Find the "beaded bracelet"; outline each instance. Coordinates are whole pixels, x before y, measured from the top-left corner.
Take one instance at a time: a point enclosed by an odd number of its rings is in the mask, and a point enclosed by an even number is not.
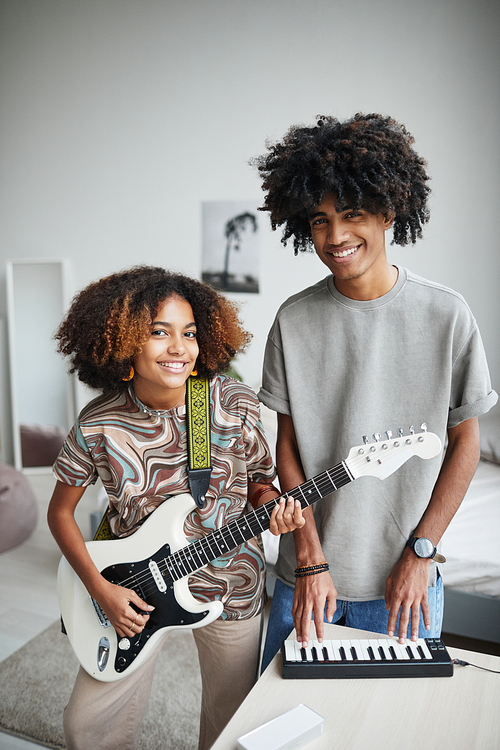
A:
[[[297,578],[310,576],[325,572],[329,570],[329,566],[328,566],[321,569],[313,570],[311,570],[307,572],[300,573],[296,573],[295,576]]]
[[[321,563],[307,566],[305,566],[297,567],[294,571],[294,573],[300,573],[311,570],[315,570],[322,569],[326,568],[327,570],[329,568],[329,564],[326,562]]]
[[[329,570],[329,563],[322,563],[322,564],[307,566],[296,568],[294,572],[296,578],[309,576],[318,574]]]

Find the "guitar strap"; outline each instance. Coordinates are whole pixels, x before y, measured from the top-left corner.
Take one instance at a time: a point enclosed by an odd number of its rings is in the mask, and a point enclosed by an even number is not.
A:
[[[186,382],[186,416],[188,459],[188,475],[191,493],[199,508],[203,507],[205,496],[209,486],[211,474],[210,408],[210,392],[208,379],[195,376],[190,376]],[[105,512],[94,537],[94,541],[114,539],[108,519],[107,511]]]
[[[191,493],[198,507],[202,508],[205,500],[205,496],[210,483],[211,469],[210,412],[210,392],[208,379],[196,376],[190,376],[186,383],[186,415],[188,458],[188,475]]]

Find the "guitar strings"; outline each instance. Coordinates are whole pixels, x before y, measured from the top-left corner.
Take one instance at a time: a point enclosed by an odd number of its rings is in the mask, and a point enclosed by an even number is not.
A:
[[[174,552],[158,564],[159,572],[167,571],[171,576],[172,572],[166,560],[171,563],[178,577],[170,576],[173,581],[195,572],[212,560],[238,546],[249,539],[268,529],[272,510],[281,497],[287,497],[300,494],[302,498],[298,497],[303,508],[307,507],[328,494],[351,481],[342,463],[328,470],[286,493],[237,519],[232,521],[224,527],[190,543],[185,547]],[[146,593],[155,590],[156,586],[153,575],[149,567],[138,571],[128,578],[121,581],[119,585],[132,588],[139,587]],[[222,550],[216,537],[222,537],[227,546],[227,536],[232,537],[228,549]],[[244,525],[252,532],[250,536],[243,535],[240,525]],[[264,518],[264,513],[266,517],[264,527],[256,515]],[[240,541],[236,541],[233,531],[242,537]],[[197,556],[201,564],[193,559],[193,554]],[[152,582],[153,586],[146,589],[147,585]],[[255,532],[252,523],[258,527]],[[215,555],[212,544],[216,549]]]

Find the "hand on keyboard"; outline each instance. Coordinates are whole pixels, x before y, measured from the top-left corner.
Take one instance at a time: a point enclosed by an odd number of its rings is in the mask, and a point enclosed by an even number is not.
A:
[[[292,613],[297,636],[297,641],[307,646],[310,636],[311,620],[314,612],[314,617],[316,633],[316,639],[321,643],[323,639],[324,629],[323,624],[326,604],[326,621],[331,621],[336,610],[337,593],[329,572],[324,572],[319,574],[296,579]]]
[[[411,641],[418,640],[420,609],[422,613],[425,627],[429,631],[431,623],[427,598],[428,580],[428,573],[430,560],[419,558],[407,547],[400,560],[387,579],[385,597],[386,607],[389,611],[388,633],[391,637],[395,634],[397,617],[400,613],[398,633],[399,643],[405,643],[408,626],[411,621]]]

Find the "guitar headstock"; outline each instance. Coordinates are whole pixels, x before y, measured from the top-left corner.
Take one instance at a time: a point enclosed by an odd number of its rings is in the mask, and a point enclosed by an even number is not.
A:
[[[409,434],[405,436],[402,429],[399,429],[396,438],[389,429],[385,434],[385,439],[378,433],[374,433],[374,442],[369,443],[365,436],[363,444],[352,448],[344,462],[351,473],[354,479],[364,476],[373,476],[384,479],[391,475],[411,457],[415,455],[423,459],[430,459],[440,454],[442,447],[441,439],[433,433],[427,431],[425,423],[421,425],[422,432],[415,434],[414,427],[410,427]]]

